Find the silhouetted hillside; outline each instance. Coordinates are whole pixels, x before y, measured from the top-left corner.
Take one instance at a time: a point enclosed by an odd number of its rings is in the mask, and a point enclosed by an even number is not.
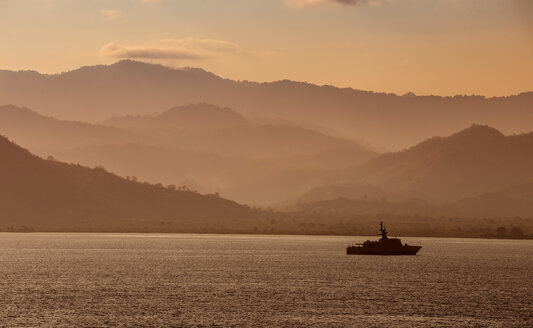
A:
[[[464,236],[471,237],[497,234],[499,230],[514,231],[520,228],[524,235],[529,234],[533,223],[532,219],[511,218],[494,220],[450,218],[413,215],[411,211],[415,208],[432,207],[421,200],[413,207],[381,201],[362,201],[344,200],[334,201],[334,212],[316,203],[313,208],[305,207],[296,212],[280,213],[253,210],[214,195],[202,195],[186,190],[180,190],[123,179],[100,168],[93,169],[39,158],[10,142],[4,136],[0,138],[0,231],[121,231],[144,232],[209,232],[297,234],[366,234],[373,232],[368,229],[380,219],[395,223],[398,233],[405,235],[432,236]],[[376,215],[361,207],[373,208],[377,204],[382,212]],[[354,201],[357,207],[357,213],[367,213],[359,215],[352,211]]]
[[[359,166],[339,172],[334,178],[338,186],[345,186],[341,194],[330,193],[326,199],[333,199],[347,196],[350,192],[345,189],[353,185],[354,193],[359,199],[365,192],[360,186],[369,186],[374,191],[377,187],[403,199],[414,197],[437,202],[456,200],[500,189],[513,184],[521,184],[533,181],[533,133],[507,136],[492,128],[486,126],[474,125],[469,128],[448,137],[434,137],[404,151],[381,155]],[[321,200],[307,195],[307,199]],[[308,193],[318,195],[317,190]],[[325,185],[336,185],[331,182]]]
[[[103,120],[113,116],[137,114],[144,115],[189,103],[207,102],[229,107],[248,117],[285,118],[298,124],[305,123],[335,131],[339,135],[357,139],[363,139],[375,145],[396,149],[400,149],[435,135],[447,135],[471,123],[486,124],[495,127],[506,133],[519,133],[531,130],[533,99],[533,92],[507,97],[486,98],[479,96],[464,96],[446,97],[385,94],[289,81],[279,81],[266,83],[240,82],[224,79],[200,69],[172,69],[161,66],[130,61],[121,61],[113,65],[87,67],[56,75],[45,75],[29,71],[16,72],[0,70],[0,103],[11,103],[37,109],[46,114],[65,119],[86,120]]]
[[[255,212],[239,204],[214,196],[207,196],[184,190],[173,190],[161,186],[139,183],[121,178],[100,168],[92,169],[77,165],[71,165],[55,161],[42,159],[15,145],[2,136],[0,139],[0,226],[25,225],[41,230],[66,230],[173,231],[186,230],[193,231],[210,224],[215,226],[236,224],[241,220],[251,220],[259,215]]]

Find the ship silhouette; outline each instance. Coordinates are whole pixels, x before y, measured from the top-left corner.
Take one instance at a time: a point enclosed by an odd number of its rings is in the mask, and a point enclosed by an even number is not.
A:
[[[396,238],[388,238],[387,233],[382,221],[380,223],[380,228],[381,238],[377,241],[372,241],[368,240],[361,244],[349,245],[346,250],[347,255],[416,255],[418,251],[423,247],[419,246],[414,246],[406,244],[402,244],[400,239]]]

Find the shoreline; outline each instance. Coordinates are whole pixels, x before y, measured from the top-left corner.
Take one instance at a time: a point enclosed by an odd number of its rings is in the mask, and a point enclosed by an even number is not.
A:
[[[360,235],[332,234],[284,233],[258,233],[236,232],[168,232],[146,231],[112,231],[108,230],[96,231],[89,231],[57,230],[48,230],[46,231],[0,231],[0,234],[116,234],[131,235],[135,234],[152,235],[174,235],[178,234],[183,235],[217,235],[221,236],[228,235],[257,236],[305,236],[328,237],[354,237],[367,238],[371,239],[375,237],[370,235]],[[390,238],[429,238],[452,239],[473,239],[496,240],[533,240],[533,235],[528,235],[520,237],[500,236],[496,236],[492,237],[488,236],[464,236],[442,235],[403,235],[401,236],[395,236]]]

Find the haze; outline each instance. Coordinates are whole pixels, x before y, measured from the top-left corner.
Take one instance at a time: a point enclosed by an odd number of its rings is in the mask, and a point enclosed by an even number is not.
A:
[[[533,327],[531,312],[533,254],[533,0],[0,0],[0,292],[0,323],[7,327],[391,327]]]
[[[459,236],[525,236],[533,231],[533,79],[531,5],[528,1],[373,0],[363,1],[308,0],[216,1],[104,1],[49,0],[45,1],[0,1],[0,156],[1,196],[0,230],[296,233],[355,234],[382,217],[396,224],[396,231],[420,235]]]
[[[532,90],[533,84],[533,6],[529,0],[380,0],[358,1],[310,0],[232,0],[228,1],[108,0],[91,1],[73,0],[30,0],[26,1],[0,0],[0,68],[13,70],[28,69],[46,73],[67,71],[89,64],[110,64],[120,59],[135,59],[179,67],[188,66],[201,67],[218,75],[236,80],[269,81],[285,79],[384,92],[445,95],[476,94],[487,96],[504,96]]]

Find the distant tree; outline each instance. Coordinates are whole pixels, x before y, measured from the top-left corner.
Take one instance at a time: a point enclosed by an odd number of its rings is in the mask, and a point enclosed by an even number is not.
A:
[[[177,189],[176,185],[172,184],[170,184],[166,187],[170,190],[176,191],[175,190]]]
[[[99,165],[95,167],[95,170],[106,172],[107,172],[105,168],[101,165]]]
[[[49,161],[55,161],[53,162],[57,161],[53,156],[48,156],[47,159]]]
[[[510,232],[510,235],[514,237],[521,237],[523,236],[523,232],[521,228],[519,227],[513,227]]]
[[[506,227],[501,226],[496,229],[497,236],[498,235],[502,236],[507,234],[508,231]]]

